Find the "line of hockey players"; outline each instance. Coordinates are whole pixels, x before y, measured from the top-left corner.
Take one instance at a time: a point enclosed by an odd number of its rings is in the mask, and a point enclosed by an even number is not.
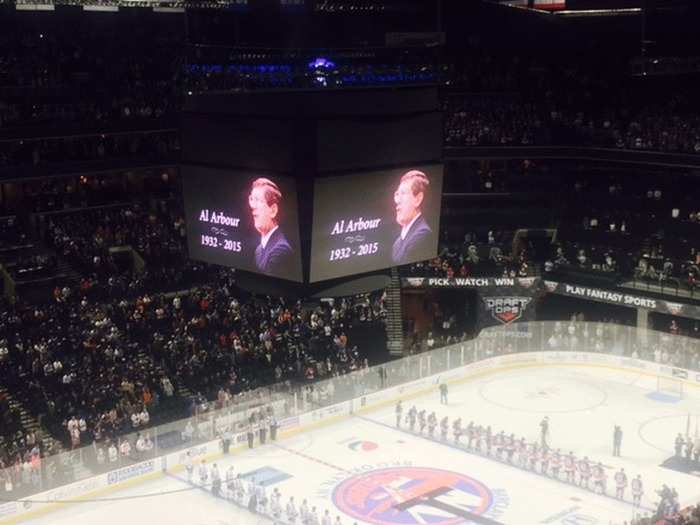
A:
[[[515,434],[492,430],[491,426],[482,426],[471,421],[465,425],[460,417],[450,423],[447,416],[439,419],[435,412],[428,413],[413,406],[409,409],[404,418],[402,403],[398,402],[395,410],[397,427],[401,428],[402,424],[406,424],[409,431],[429,438],[449,442],[473,452],[488,456],[493,459],[584,488],[603,495],[607,495],[608,476],[604,465],[587,457],[577,458],[573,452],[564,453],[559,449],[552,449],[544,442],[529,442],[523,437],[518,439]],[[644,487],[640,474],[630,480],[625,470],[622,468],[613,475],[616,499],[624,500],[627,487],[631,489],[633,505],[640,508]]]
[[[267,517],[277,525],[343,525],[347,523],[342,521],[338,514],[333,518],[328,510],[322,511],[314,506],[310,506],[305,498],[300,505],[294,497],[284,498],[277,487],[270,491],[263,484],[259,483],[253,478],[244,477],[236,473],[232,465],[222,473],[215,462],[209,466],[204,459],[195,465],[188,451],[185,461],[187,480],[190,484],[210,490],[213,496],[230,501],[238,506],[256,514]]]
[[[680,432],[675,439],[674,446],[675,456],[678,458],[684,458],[686,463],[687,463],[694,467],[700,468],[700,436],[696,431],[696,435],[694,439],[689,436],[684,437]]]

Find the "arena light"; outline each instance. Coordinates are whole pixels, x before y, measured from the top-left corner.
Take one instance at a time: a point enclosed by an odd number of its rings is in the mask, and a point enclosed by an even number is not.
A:
[[[317,57],[308,64],[308,68],[316,70],[331,69],[335,68],[335,63],[323,57]]]

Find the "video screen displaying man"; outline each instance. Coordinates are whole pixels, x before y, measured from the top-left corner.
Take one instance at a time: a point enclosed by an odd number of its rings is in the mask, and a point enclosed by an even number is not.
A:
[[[262,273],[270,275],[280,275],[290,264],[293,251],[289,242],[280,227],[279,220],[283,196],[278,186],[268,178],[259,178],[253,181],[249,198],[249,204],[254,226],[260,236],[260,241],[255,250],[255,263],[258,270]]]
[[[443,169],[441,165],[424,165],[318,179],[315,183],[310,278],[312,282],[382,269],[429,259],[436,256],[441,205]]]
[[[399,235],[394,242],[392,250],[392,261],[398,265],[417,260],[421,254],[429,253],[432,241],[432,230],[428,224],[422,212],[422,208],[430,182],[423,171],[412,170],[407,172],[401,177],[399,186],[394,194],[394,201],[396,205],[396,222],[401,228]]]
[[[299,231],[296,185],[292,178],[186,165],[182,169],[189,256],[194,259],[280,278],[298,281],[303,281]]]

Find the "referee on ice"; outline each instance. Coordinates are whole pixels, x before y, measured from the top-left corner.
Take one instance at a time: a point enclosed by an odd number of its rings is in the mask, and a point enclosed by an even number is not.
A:
[[[439,387],[440,391],[440,403],[446,405],[448,404],[448,388],[447,384],[443,382],[444,383],[441,383]]]

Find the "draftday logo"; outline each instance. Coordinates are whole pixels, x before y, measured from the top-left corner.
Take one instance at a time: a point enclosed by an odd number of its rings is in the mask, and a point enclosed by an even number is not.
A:
[[[366,471],[353,476],[338,484],[332,494],[333,501],[340,510],[355,519],[375,525],[451,525],[473,521],[479,522],[478,517],[487,513],[491,519],[496,518],[507,505],[507,495],[499,490],[497,496],[479,481],[459,473],[433,468],[405,466]]]
[[[365,452],[373,451],[378,448],[378,444],[374,442],[369,441],[357,440],[359,441],[354,441],[348,444],[348,448],[354,451]]]
[[[532,298],[526,297],[505,296],[503,297],[484,297],[483,299],[487,310],[491,313],[492,317],[503,324],[509,324],[521,318]]]

